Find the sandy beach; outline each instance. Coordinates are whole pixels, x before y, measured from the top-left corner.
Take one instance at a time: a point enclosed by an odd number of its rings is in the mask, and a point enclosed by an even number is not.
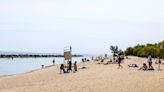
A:
[[[154,64],[155,60],[153,60],[153,66],[155,69],[155,71],[138,71],[139,68],[132,68],[127,66],[130,64],[137,64],[140,68],[142,65],[142,63],[147,61],[146,57],[144,58],[132,57],[132,56],[128,58],[130,59],[125,59],[123,64],[122,62],[123,69],[117,69],[118,65],[116,64],[110,64],[106,65],[102,64],[98,64],[94,61],[81,63],[78,64],[78,72],[74,73],[62,74],[59,73],[59,65],[54,66],[43,69],[42,69],[28,73],[15,75],[12,76],[0,77],[0,92],[164,92],[164,65],[161,65],[161,69],[163,69],[162,71],[158,71],[157,69],[158,65]],[[85,69],[79,69],[82,67],[88,67]],[[107,59],[105,62],[108,61]]]

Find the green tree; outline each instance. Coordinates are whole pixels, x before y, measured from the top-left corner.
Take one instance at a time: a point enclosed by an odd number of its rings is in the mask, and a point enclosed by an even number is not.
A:
[[[146,56],[151,55],[153,57],[159,57],[160,54],[160,57],[164,57],[164,41],[161,41],[163,42],[153,44],[149,44],[151,43],[144,45],[139,45],[139,44],[133,47],[130,47],[125,50],[125,54],[128,55],[132,55],[142,57],[148,57]]]
[[[121,49],[119,50],[118,51],[118,55],[124,55],[124,53]]]
[[[116,55],[118,52],[118,46],[110,46],[110,49],[113,54],[113,56],[117,56]]]
[[[125,55],[133,55],[133,50],[135,50],[131,47],[128,47],[125,51]]]

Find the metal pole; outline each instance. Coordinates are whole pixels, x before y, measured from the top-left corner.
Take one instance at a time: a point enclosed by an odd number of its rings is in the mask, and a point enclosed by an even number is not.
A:
[[[71,56],[71,63],[72,61],[72,46],[70,46]]]

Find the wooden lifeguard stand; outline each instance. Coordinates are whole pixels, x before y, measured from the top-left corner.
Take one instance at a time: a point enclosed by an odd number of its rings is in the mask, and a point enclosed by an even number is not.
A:
[[[71,61],[72,63],[72,47],[70,46],[66,46],[68,47],[64,47],[64,63],[66,60],[68,64],[68,61]]]

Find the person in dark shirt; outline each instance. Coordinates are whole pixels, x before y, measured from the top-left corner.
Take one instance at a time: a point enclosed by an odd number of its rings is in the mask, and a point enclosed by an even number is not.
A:
[[[161,68],[160,70],[160,65],[162,62],[161,63],[161,58],[159,56],[158,65],[158,69],[160,72]]]
[[[51,62],[53,62],[53,65],[55,65],[55,59]]]
[[[61,64],[60,68],[60,72],[61,74],[63,70],[63,73],[66,73],[65,69],[64,64]]]
[[[118,56],[118,69],[121,68],[123,68],[121,64],[121,58],[122,57]]]
[[[72,62],[70,60],[68,63],[67,73],[68,72],[72,71]]]

